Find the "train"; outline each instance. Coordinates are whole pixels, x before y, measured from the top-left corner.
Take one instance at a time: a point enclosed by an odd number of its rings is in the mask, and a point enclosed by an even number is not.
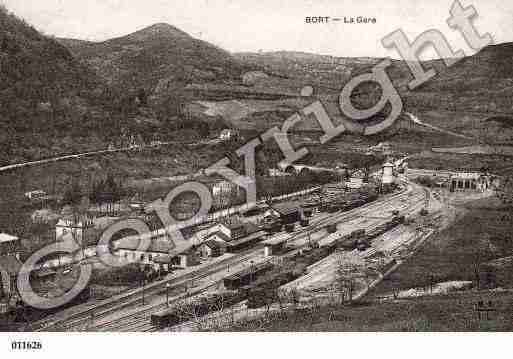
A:
[[[196,318],[201,317],[211,312],[218,311],[242,301],[244,299],[239,291],[226,291],[222,293],[218,293],[200,297],[190,301],[182,301],[179,305],[174,304],[173,307],[156,313],[152,314],[150,319],[153,325],[160,329],[180,324]]]
[[[239,289],[241,287],[249,284],[257,279],[258,277],[274,268],[273,264],[269,262],[259,263],[260,264],[251,265],[250,267],[231,275],[224,278],[223,282],[226,289],[233,290]]]
[[[319,210],[322,212],[334,213],[340,211],[345,212],[359,207],[374,201],[378,198],[378,195],[374,193],[366,194],[368,193],[361,193],[349,199],[344,199],[335,197],[330,199],[330,201],[324,201],[319,204]]]
[[[225,292],[201,297],[197,300],[183,303],[152,315],[151,321],[157,328],[164,328],[182,323],[228,307],[246,300],[248,308],[257,308],[277,301],[276,289],[283,285],[292,281],[304,274],[309,266],[332,254],[337,249],[352,250],[357,249],[362,251],[370,247],[372,239],[405,222],[405,216],[394,216],[391,220],[369,231],[362,229],[356,230],[326,246],[320,247],[312,247],[308,250],[293,254],[283,259],[289,266],[283,264],[278,267],[271,262],[258,263],[223,279]],[[336,232],[336,225],[329,225],[328,230],[335,228]]]
[[[341,248],[347,250],[352,250],[357,249],[361,251],[365,250],[371,246],[372,240],[381,235],[401,224],[406,223],[406,219],[404,215],[399,216],[394,216],[391,220],[384,223],[369,231],[362,229],[354,231],[347,235],[335,241],[337,248]]]
[[[150,319],[153,325],[160,329],[180,324],[196,318],[204,316],[212,312],[218,311],[234,305],[248,299],[248,307],[255,308],[263,305],[270,300],[275,300],[275,297],[270,297],[270,293],[276,293],[275,289],[284,284],[293,280],[303,274],[304,270],[297,271],[296,267],[286,270],[275,267],[275,265],[269,262],[252,265],[251,267],[224,278],[224,283],[225,289],[223,292],[204,296],[188,301],[183,301],[177,305],[175,304],[171,308],[152,314]]]
[[[369,241],[381,235],[397,226],[406,222],[406,219],[404,215],[400,215],[402,216],[394,216],[392,220],[388,221],[385,223],[378,226],[370,231],[369,230],[366,234],[366,240]]]
[[[260,277],[252,283],[247,282],[241,283],[220,293],[212,294],[204,296],[188,301],[183,301],[179,304],[159,312],[152,314],[150,319],[152,324],[157,328],[161,329],[181,324],[186,322],[229,307],[241,302],[247,300],[246,304],[248,308],[258,308],[276,301],[277,299],[276,289],[285,284],[297,278],[304,273],[304,270],[289,269],[284,271],[276,268],[276,270],[268,272],[262,277],[262,273],[259,273]]]
[[[304,271],[299,272],[294,270],[288,270],[283,272],[281,271],[271,273],[261,280],[257,282],[240,289],[242,296],[247,300],[246,304],[248,308],[253,309],[261,307],[277,301],[278,297],[276,289],[283,285],[292,281],[299,277]]]

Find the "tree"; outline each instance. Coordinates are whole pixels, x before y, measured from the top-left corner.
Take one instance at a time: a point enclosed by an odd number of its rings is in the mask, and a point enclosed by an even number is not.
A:
[[[81,202],[82,196],[82,190],[79,182],[75,180],[74,180],[71,185],[71,186],[66,189],[63,196],[63,200],[62,201],[64,205],[70,205],[74,207],[78,206]]]
[[[513,206],[513,179],[511,176],[507,176],[509,177],[502,178],[500,183],[496,190],[496,194],[503,204],[509,207]]]

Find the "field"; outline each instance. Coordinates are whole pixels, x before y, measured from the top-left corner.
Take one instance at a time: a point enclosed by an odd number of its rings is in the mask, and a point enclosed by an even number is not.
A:
[[[397,290],[427,286],[431,280],[435,282],[458,281],[477,281],[476,271],[481,264],[493,259],[510,255],[513,248],[513,239],[512,235],[513,223],[508,219],[507,210],[490,206],[496,201],[487,199],[471,203],[460,209],[459,219],[451,226],[435,236],[417,253],[379,286],[372,293],[377,296]]]
[[[363,302],[352,305],[314,308],[304,311],[299,311],[287,314],[278,314],[259,320],[250,321],[236,326],[230,331],[267,331],[280,332],[317,331],[321,332],[336,331],[383,331],[392,332],[399,331],[403,332],[444,331],[511,331],[513,327],[512,317],[513,309],[511,305],[513,298],[513,293],[509,291],[501,292],[483,291],[481,292],[469,292],[453,293],[449,295],[428,297],[379,303],[375,302]],[[488,320],[483,312],[480,320],[474,308],[479,301],[492,301],[494,311],[489,313]]]
[[[418,168],[436,170],[456,170],[465,169],[471,171],[487,170],[495,174],[502,175],[510,174],[513,167],[512,164],[511,157],[502,155],[463,154],[447,153],[437,153],[429,151],[425,151],[414,155],[408,159],[409,168]]]

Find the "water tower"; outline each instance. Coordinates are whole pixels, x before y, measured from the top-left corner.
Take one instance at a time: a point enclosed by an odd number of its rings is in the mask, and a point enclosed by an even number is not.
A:
[[[393,163],[387,161],[383,164],[382,169],[382,183],[383,185],[387,184],[391,184],[394,183],[394,178],[395,180],[394,173],[394,167],[395,167]]]

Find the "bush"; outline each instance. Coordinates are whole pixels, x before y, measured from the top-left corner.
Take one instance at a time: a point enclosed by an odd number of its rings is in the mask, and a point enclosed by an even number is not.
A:
[[[416,181],[417,183],[423,186],[428,187],[434,187],[435,185],[435,180],[432,178],[428,176],[421,176],[416,179]]]

